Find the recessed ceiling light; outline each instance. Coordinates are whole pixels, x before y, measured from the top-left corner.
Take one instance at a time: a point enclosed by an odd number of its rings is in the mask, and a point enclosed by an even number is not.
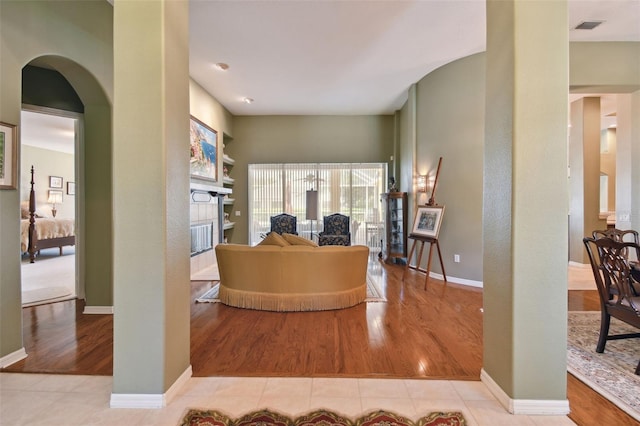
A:
[[[229,65],[225,63],[221,62],[214,64],[214,67],[219,70],[224,71],[226,71],[229,67]]]
[[[605,21],[584,21],[575,27],[575,29],[582,30],[592,30],[604,22]]]
[[[254,99],[248,97],[244,97],[242,100],[244,103],[249,104],[253,103],[254,101]]]

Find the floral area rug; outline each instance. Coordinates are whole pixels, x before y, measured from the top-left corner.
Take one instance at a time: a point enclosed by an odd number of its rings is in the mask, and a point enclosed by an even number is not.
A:
[[[247,414],[237,419],[232,419],[216,410],[195,410],[191,409],[185,416],[180,426],[458,426],[467,425],[464,418],[460,412],[445,413],[441,412],[435,412],[421,418],[414,422],[406,418],[387,411],[375,411],[353,420],[327,410],[317,410],[296,418],[290,418],[279,413],[265,409]]]
[[[600,318],[600,311],[595,312],[569,312],[568,321],[568,371],[637,420],[640,421],[640,376],[634,374],[640,357],[640,339],[636,338],[607,341],[604,353],[600,354],[595,351],[599,334]],[[609,334],[634,333],[638,330],[612,317]]]

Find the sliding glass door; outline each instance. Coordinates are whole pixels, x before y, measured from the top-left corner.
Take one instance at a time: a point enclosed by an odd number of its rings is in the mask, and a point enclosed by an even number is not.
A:
[[[317,163],[312,164],[249,164],[248,190],[249,204],[249,244],[257,244],[270,229],[270,217],[282,213],[287,213],[297,217],[297,229],[299,235],[310,238],[317,232],[322,231],[323,217],[333,213],[340,213],[350,217],[350,224],[352,244],[368,245],[373,248],[379,247],[383,221],[380,210],[380,194],[385,191],[387,176],[387,165],[383,163]],[[317,215],[307,214],[306,199],[308,190],[318,190]],[[317,216],[316,220],[306,218]]]

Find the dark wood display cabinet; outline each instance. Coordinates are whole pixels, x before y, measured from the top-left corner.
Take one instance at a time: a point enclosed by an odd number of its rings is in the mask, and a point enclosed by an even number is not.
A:
[[[385,226],[380,257],[387,263],[394,263],[405,264],[407,255],[407,192],[389,192],[381,194],[381,201]]]

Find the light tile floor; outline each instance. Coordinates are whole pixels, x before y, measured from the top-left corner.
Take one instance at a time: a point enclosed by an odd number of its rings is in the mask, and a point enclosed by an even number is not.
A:
[[[191,378],[167,407],[160,409],[110,409],[109,405],[112,383],[112,377],[5,373],[0,373],[0,426],[30,425],[65,426],[83,425],[152,426],[177,426],[189,408],[215,409],[234,418],[258,409],[269,408],[286,415],[294,416],[320,408],[329,409],[352,418],[372,410],[385,409],[415,420],[433,411],[461,411],[471,426],[528,425],[574,425],[567,416],[513,416],[506,412],[481,382],[467,381],[335,378],[239,378],[233,377]]]

